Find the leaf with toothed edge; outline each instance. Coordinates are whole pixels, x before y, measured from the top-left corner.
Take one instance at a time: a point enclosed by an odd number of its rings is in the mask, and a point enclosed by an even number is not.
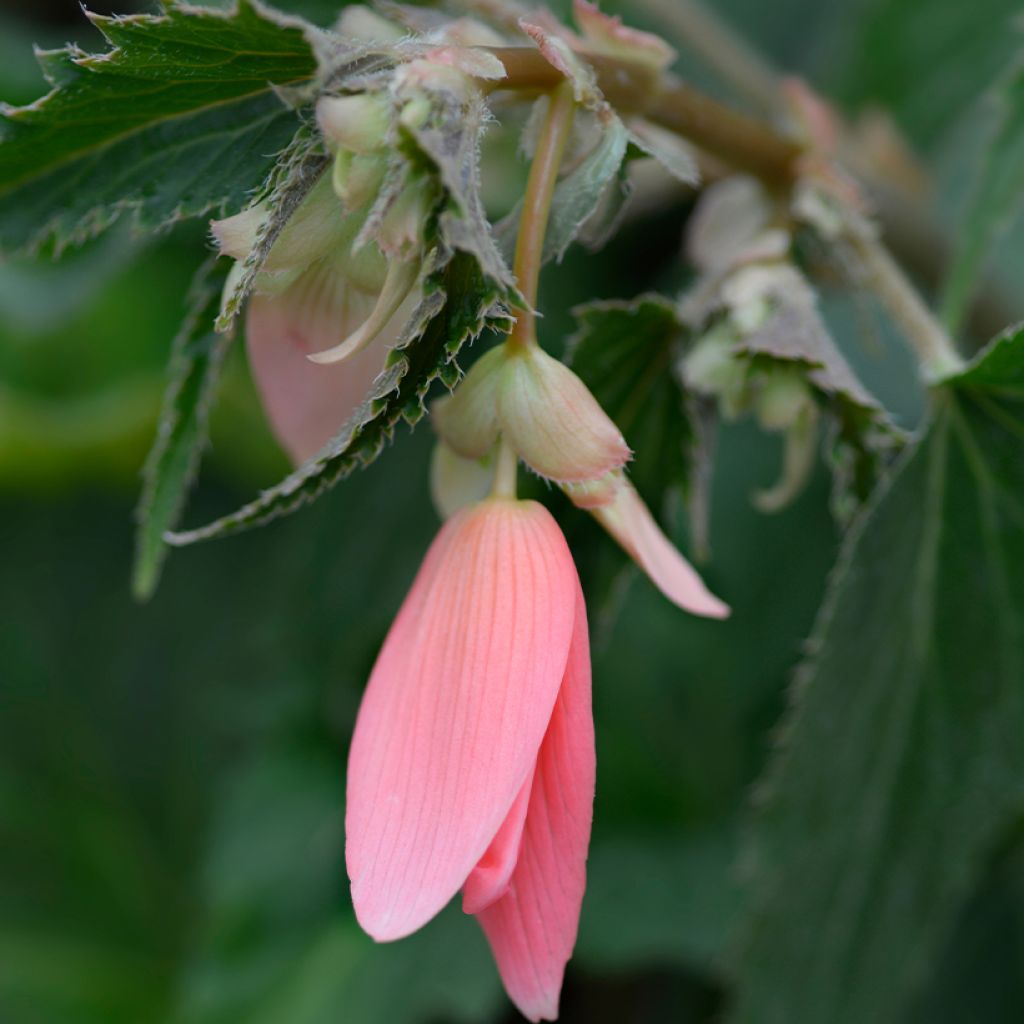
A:
[[[196,473],[206,436],[207,420],[223,362],[231,340],[229,336],[217,333],[213,326],[229,264],[210,257],[197,273],[190,297],[191,310],[175,342],[171,359],[171,378],[164,400],[158,433],[143,470],[144,485],[136,515],[138,522],[133,587],[136,597],[141,600],[149,598],[155,590],[166,553],[164,533],[175,526]]]
[[[264,524],[308,504],[357,469],[372,463],[391,439],[400,420],[414,425],[424,413],[424,398],[432,382],[446,373],[464,343],[473,339],[488,328],[507,330],[509,326],[501,301],[501,289],[483,277],[476,259],[465,253],[434,252],[435,268],[426,276],[424,298],[401,342],[391,351],[388,363],[359,409],[324,449],[276,486],[240,510],[201,528],[167,535],[167,541],[177,547],[221,536]]]
[[[918,443],[906,453],[846,541],[794,692],[780,747],[763,783],[747,854],[751,898],[736,958],[738,996],[731,1019],[736,1024],[850,1024],[902,1022],[909,1003],[935,966],[958,915],[981,880],[989,857],[1019,823],[1024,801],[1024,617],[1024,445],[1024,330],[1017,328],[1000,337],[966,369],[934,389],[931,423]]]
[[[297,129],[297,117],[275,93],[274,86],[296,85],[317,73],[313,28],[298,20],[279,15],[251,0],[240,0],[227,13],[170,2],[159,15],[89,16],[113,49],[90,55],[74,47],[41,55],[40,61],[53,89],[28,107],[0,109],[0,252],[36,249],[51,240],[57,250],[101,232],[123,213],[131,212],[139,226],[153,230],[183,218],[240,207],[264,178]]]

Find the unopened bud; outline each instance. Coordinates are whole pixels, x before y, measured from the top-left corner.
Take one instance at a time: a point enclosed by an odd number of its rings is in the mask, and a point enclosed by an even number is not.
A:
[[[268,209],[266,203],[259,203],[233,216],[224,219],[210,221],[210,228],[221,255],[226,255],[238,260],[245,260],[251,253],[256,243],[258,233],[268,214]]]
[[[590,51],[624,59],[646,68],[653,73],[661,73],[671,65],[677,56],[676,52],[665,40],[653,34],[624,25],[620,17],[603,14],[596,5],[585,0],[574,0],[574,16]]]
[[[431,461],[430,482],[431,495],[435,508],[442,519],[448,519],[461,509],[484,499],[490,493],[494,477],[493,457],[488,455],[481,459],[468,459],[460,456],[441,439],[435,446]]]
[[[403,256],[422,247],[425,227],[434,199],[434,184],[428,176],[421,175],[414,178],[402,190],[384,217],[377,237],[381,249],[389,255]]]
[[[618,428],[602,409],[587,387],[573,371],[535,346],[509,349],[498,392],[499,420],[503,433],[526,464],[541,476],[560,482],[580,482],[595,479],[623,466],[632,454]]]
[[[505,345],[500,345],[484,354],[472,367],[450,397],[439,399],[432,407],[432,418],[436,432],[457,454],[465,458],[479,459],[493,447],[499,432],[497,413],[497,393],[502,371],[506,362]]]
[[[337,22],[334,30],[336,34],[346,39],[373,42],[395,42],[403,38],[407,33],[403,27],[387,20],[363,4],[354,4],[345,8]]]
[[[776,367],[767,371],[760,377],[758,391],[754,405],[755,411],[762,428],[769,431],[783,431],[789,429],[799,418],[815,406],[813,395],[802,371],[794,367]]]
[[[377,196],[385,176],[387,165],[385,158],[375,154],[371,155],[356,154],[340,149],[335,158],[332,179],[333,190],[348,212],[357,210],[367,205]]]
[[[338,148],[361,154],[369,154],[382,147],[385,141],[390,123],[390,100],[385,92],[365,92],[335,97],[329,96],[322,97],[317,103],[316,114],[320,130],[328,141]]]
[[[687,354],[681,364],[682,378],[687,387],[697,392],[719,398],[723,414],[728,418],[733,418],[741,412],[746,404],[748,389],[748,367],[746,361],[735,355],[734,348],[737,338],[728,323],[723,322],[704,335]]]

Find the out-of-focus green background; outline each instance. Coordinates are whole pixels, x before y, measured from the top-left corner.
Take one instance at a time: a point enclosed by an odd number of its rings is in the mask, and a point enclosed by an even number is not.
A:
[[[206,245],[203,225],[187,225],[160,239],[138,240],[119,229],[52,265],[0,264],[0,1023],[5,1024],[476,1024],[514,1020],[476,927],[454,907],[409,941],[377,948],[354,925],[343,870],[344,759],[360,693],[380,642],[438,522],[426,496],[430,429],[424,424],[372,467],[308,510],[264,530],[174,554],[155,599],[141,607],[129,598],[132,521],[140,465],[153,434],[164,363],[183,308],[185,289]],[[737,859],[740,823],[837,548],[823,471],[794,506],[777,518],[756,515],[748,494],[774,479],[778,443],[741,424],[722,434],[713,494],[709,581],[735,608],[726,625],[687,618],[638,579],[609,629],[597,620],[594,689],[599,771],[590,877],[578,948],[565,985],[563,1021],[634,1024],[714,1021],[728,998],[728,940],[741,900]],[[937,176],[934,206],[954,224],[966,151],[985,125],[980,93],[998,75],[1016,41],[1007,29],[1013,2],[947,0],[722,0],[717,9],[783,66],[803,74],[850,113],[873,103],[888,108]],[[1020,862],[999,862],[913,1018],[991,1024],[1023,1020]],[[589,297],[627,297],[678,277],[674,265],[688,200],[632,225],[599,257],[575,253],[544,281],[545,331],[553,348],[571,327],[570,306]],[[264,425],[240,350],[232,354],[190,523],[228,511],[280,476],[286,463]],[[26,103],[44,90],[30,45],[100,44],[72,0],[0,4],[0,99]],[[921,410],[905,357],[850,299],[829,305],[849,355],[908,426]],[[331,0],[279,5],[330,20]],[[962,973],[953,1010],[948,995],[953,969]]]

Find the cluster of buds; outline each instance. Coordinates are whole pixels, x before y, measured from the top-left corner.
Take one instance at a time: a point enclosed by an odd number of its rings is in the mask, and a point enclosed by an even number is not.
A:
[[[451,512],[488,485],[494,462],[492,454],[499,437],[530,470],[562,489],[576,506],[591,513],[671,601],[695,614],[724,618],[728,608],[708,591],[699,576],[665,536],[624,471],[631,454],[624,437],[577,375],[535,344],[512,338],[490,350],[476,362],[451,397],[436,402],[432,416],[442,453],[435,461],[434,494],[442,514]]]
[[[441,97],[468,95],[479,87],[476,81],[505,74],[496,57],[472,48],[502,41],[487,27],[461,20],[436,31],[428,41],[409,44],[407,58],[385,77],[369,79],[361,91],[321,96],[316,105],[317,126],[331,158],[331,170],[323,174],[279,230],[259,263],[248,308],[246,338],[251,368],[274,432],[297,464],[315,455],[357,408],[382,370],[389,350],[399,342],[419,300],[430,223],[443,199],[436,173],[400,155],[400,132],[423,127]],[[237,260],[225,290],[225,302],[232,296],[272,223],[273,210],[260,202],[232,218],[213,222],[212,231],[221,253]],[[363,7],[347,9],[337,30],[349,40],[376,43],[404,39],[404,31]]]
[[[705,189],[688,231],[688,254],[701,276],[681,304],[681,314],[699,336],[682,360],[678,370],[688,389],[716,399],[723,419],[730,420],[752,413],[764,430],[784,435],[783,468],[777,485],[754,494],[755,506],[768,513],[782,509],[801,491],[814,465],[818,439],[819,407],[807,373],[807,363],[759,341],[783,308],[794,315],[780,326],[790,332],[815,316],[813,293],[797,269],[789,262],[790,232],[777,221],[774,205],[756,180],[736,176]]]

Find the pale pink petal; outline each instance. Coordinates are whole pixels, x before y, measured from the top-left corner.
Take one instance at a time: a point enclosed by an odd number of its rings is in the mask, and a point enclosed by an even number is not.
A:
[[[490,500],[459,512],[442,527],[387,637],[370,678],[357,721],[349,758],[346,822],[346,856],[356,914],[362,927],[377,940],[397,939],[414,931],[437,913],[462,886],[490,846],[533,767],[555,703],[570,648],[578,580],[566,542],[552,516],[538,503]]]
[[[633,486],[623,478],[613,500],[608,504],[590,510],[668,599],[682,608],[695,614],[715,618],[726,618],[731,609],[709,591],[699,575],[666,537]]]
[[[518,860],[523,832],[535,773],[531,771],[516,798],[507,816],[487,851],[471,872],[463,888],[463,911],[468,914],[477,914],[505,895]]]
[[[405,321],[408,309],[401,310],[374,343],[340,366],[317,366],[307,358],[363,322],[373,310],[377,297],[353,286],[332,263],[323,262],[308,271],[281,294],[256,294],[250,302],[246,322],[246,339],[251,371],[275,436],[297,465],[317,453],[358,407],[383,367],[389,350]]]
[[[576,614],[571,650],[559,695],[539,754],[519,857],[506,895],[478,915],[495,957],[506,991],[524,1016],[533,1021],[556,1019],[564,969],[574,947],[586,881],[586,859],[590,836],[595,778],[595,752],[591,702],[591,676],[585,604],[577,581]]]

